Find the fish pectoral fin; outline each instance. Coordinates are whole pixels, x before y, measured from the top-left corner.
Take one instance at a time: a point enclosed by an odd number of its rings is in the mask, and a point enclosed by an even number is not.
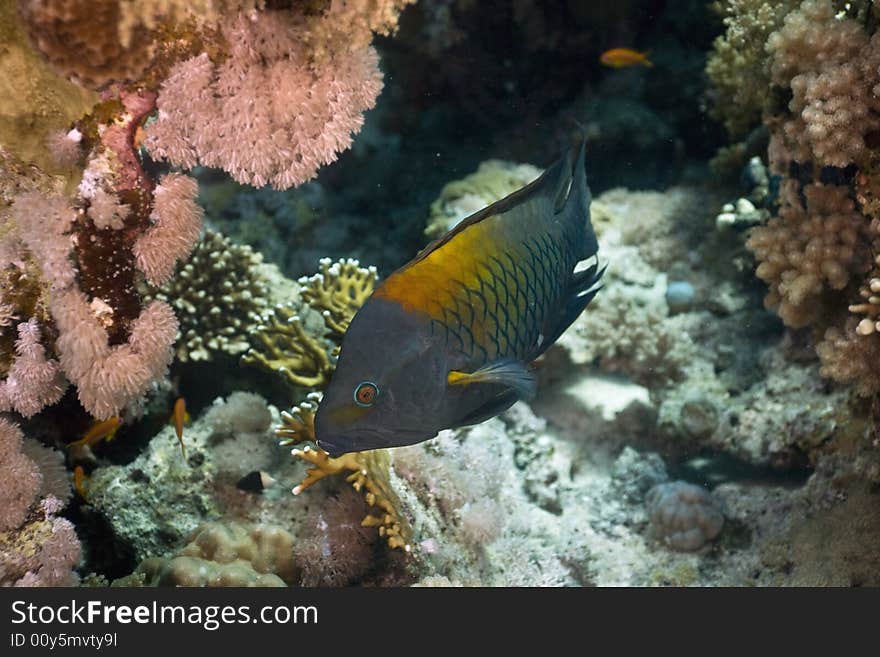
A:
[[[472,373],[451,370],[446,378],[449,385],[467,385],[479,383],[492,383],[507,386],[516,392],[518,396],[528,399],[534,397],[536,386],[536,381],[534,376],[528,369],[525,363],[511,359],[504,359],[487,364]]]

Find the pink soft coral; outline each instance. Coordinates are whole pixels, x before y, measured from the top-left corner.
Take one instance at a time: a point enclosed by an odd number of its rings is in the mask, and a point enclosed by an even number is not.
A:
[[[188,257],[191,253],[201,233],[203,221],[203,211],[196,201],[198,193],[198,185],[195,179],[181,174],[171,173],[162,178],[154,193],[154,205],[150,218],[154,224],[134,243],[133,250],[138,266],[152,284],[159,286],[167,282],[170,278],[178,261]]]
[[[59,400],[67,386],[67,382],[61,374],[57,360],[46,359],[45,350],[40,341],[40,332],[36,318],[29,321],[20,323],[18,327],[19,338],[16,342],[16,357],[6,379],[0,382],[0,411],[13,410],[29,418],[46,406],[53,404]]]
[[[343,40],[321,44],[321,58],[315,58],[316,45],[309,42],[301,24],[290,12],[269,11],[237,16],[223,27],[230,46],[230,57],[216,65],[204,54],[177,64],[162,86],[158,101],[159,119],[149,126],[145,144],[152,153],[186,169],[198,163],[224,169],[240,182],[258,186],[270,185],[283,190],[313,178],[319,167],[335,160],[338,152],[349,147],[363,123],[362,113],[373,105],[383,85],[376,52],[369,46],[355,47]]]

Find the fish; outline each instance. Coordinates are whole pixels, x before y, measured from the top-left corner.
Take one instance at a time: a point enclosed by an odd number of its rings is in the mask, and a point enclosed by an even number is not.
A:
[[[170,420],[174,427],[181,449],[183,458],[186,459],[186,455],[185,446],[183,440],[183,433],[184,425],[190,421],[190,417],[186,409],[185,399],[182,396],[175,401],[172,415]]]
[[[585,140],[570,147],[536,181],[466,218],[445,235],[428,245],[411,261],[387,277],[358,310],[342,340],[337,365],[316,412],[314,429],[316,445],[334,457],[350,452],[415,444],[432,438],[444,429],[477,424],[501,413],[519,399],[534,396],[536,380],[528,365],[543,353],[581,313],[597,293],[604,268],[598,268],[598,243],[590,218],[591,197],[585,173]]]
[[[600,62],[604,65],[615,68],[623,68],[638,65],[642,65],[648,67],[653,67],[653,63],[648,58],[648,51],[642,52],[627,48],[614,48],[603,52],[600,56]]]
[[[76,448],[86,446],[90,447],[98,443],[103,439],[109,442],[114,438],[117,431],[122,422],[121,417],[115,416],[102,421],[96,421],[81,438],[68,444],[67,448]]]
[[[87,480],[84,469],[81,465],[76,465],[74,471],[74,487],[78,495],[83,499],[87,499],[88,491],[86,484]]]

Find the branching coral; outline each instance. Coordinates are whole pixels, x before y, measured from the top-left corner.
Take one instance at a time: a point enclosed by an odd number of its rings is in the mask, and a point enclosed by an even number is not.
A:
[[[376,279],[376,267],[362,268],[357,260],[350,259],[333,262],[329,259],[321,259],[319,272],[309,277],[303,277],[298,281],[301,286],[299,297],[306,305],[291,303],[276,306],[272,313],[264,316],[262,325],[256,328],[253,347],[242,360],[246,363],[256,364],[281,374],[294,386],[309,388],[321,388],[327,383],[335,365],[333,355],[353,316],[372,292]],[[333,340],[323,338],[324,329],[317,329],[311,320],[316,314],[323,319],[323,323]]]
[[[781,29],[769,36],[766,49],[772,56],[771,72],[773,83],[790,88],[793,95],[788,107],[792,114],[784,123],[784,133],[791,151],[798,161],[815,160],[823,165],[842,166],[859,161],[868,153],[864,137],[880,127],[880,103],[873,89],[880,83],[880,38],[870,38],[858,21],[838,16],[830,0],[806,0],[799,9],[788,14]]]
[[[396,510],[401,506],[389,482],[390,459],[384,450],[346,454],[333,459],[325,451],[307,446],[302,449],[292,449],[292,455],[312,465],[302,482],[292,490],[296,496],[325,477],[347,473],[346,480],[356,492],[362,492],[371,511],[364,517],[361,524],[365,527],[377,527],[379,536],[385,538],[390,548],[402,548],[408,553],[411,549],[412,532],[407,522]],[[284,445],[314,441],[314,416],[319,398],[316,394],[293,409],[291,413],[282,413],[282,424],[274,431]]]
[[[388,472],[391,460],[385,450],[351,453],[333,459],[323,450],[316,450],[307,446],[301,450],[297,449],[292,450],[292,455],[314,466],[308,470],[306,478],[294,490],[294,494],[298,494],[327,476],[350,472],[345,478],[355,491],[363,493],[365,499],[371,510],[362,521],[362,527],[377,527],[379,536],[385,538],[390,548],[400,548],[407,552],[411,551],[412,534],[408,524],[398,513],[399,501],[393,491],[388,480]]]
[[[322,388],[328,381],[334,367],[329,354],[330,347],[322,339],[311,334],[307,331],[299,315],[291,306],[279,306],[265,319],[265,323],[257,327],[255,339],[258,343],[241,359],[246,363],[258,365],[283,375],[292,385],[307,388]]]
[[[263,258],[247,246],[235,245],[221,234],[208,230],[188,261],[174,276],[155,293],[155,298],[171,305],[179,317],[181,338],[176,347],[176,356],[183,361],[210,361],[215,354],[224,353],[235,356],[244,353],[251,345],[249,337],[261,322],[261,317],[269,308],[268,283],[259,270]]]
[[[350,259],[333,262],[327,257],[319,262],[319,272],[309,277],[303,277],[298,281],[302,286],[301,297],[305,302],[320,311],[328,328],[334,338],[341,339],[355,314],[373,291],[377,277],[376,267],[362,268],[357,260]]]
[[[864,275],[870,266],[871,260],[867,238],[869,225],[855,207],[847,187],[811,184],[803,188],[803,202],[795,180],[789,180],[783,187],[779,216],[770,220],[766,226],[755,227],[746,243],[760,263],[755,274],[771,286],[764,304],[777,310],[788,326],[802,327],[813,323],[827,305],[822,303],[822,296],[826,291],[830,294],[845,288],[853,276]]]
[[[190,168],[198,163],[225,169],[238,181],[259,186],[270,184],[282,190],[313,178],[318,168],[335,160],[338,152],[351,146],[351,137],[363,124],[362,112],[373,106],[382,86],[377,54],[366,44],[359,48],[347,40],[327,42],[315,41],[314,24],[338,19],[331,11],[329,17],[307,18],[291,12],[269,11],[240,15],[225,22],[222,29],[230,48],[227,60],[214,63],[205,53],[176,65],[160,89],[158,120],[148,128],[147,146],[155,157],[168,158],[174,165]],[[318,59],[311,48],[321,48],[323,56]]]
[[[726,32],[716,39],[706,65],[706,73],[712,85],[714,94],[712,110],[713,116],[723,121],[732,138],[739,139],[760,123],[762,110],[768,102],[767,88],[770,82],[769,61],[765,52],[765,45],[770,34],[780,26],[783,19],[800,0],[722,0],[713,5],[722,16]]]

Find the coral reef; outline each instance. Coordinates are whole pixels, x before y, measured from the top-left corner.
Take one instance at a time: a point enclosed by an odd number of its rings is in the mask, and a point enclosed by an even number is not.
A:
[[[875,93],[880,81],[880,37],[873,33],[872,6],[853,3],[840,8],[830,0],[771,3],[751,0],[726,4],[725,34],[719,38],[707,68],[718,95],[715,110],[738,139],[761,118],[769,134],[768,156],[771,174],[781,177],[778,212],[767,222],[753,229],[746,244],[758,261],[756,274],[770,286],[764,305],[776,311],[788,327],[812,329],[823,376],[853,385],[862,394],[870,395],[880,389],[880,381],[865,364],[876,355],[878,348],[871,321],[859,322],[864,314],[870,319],[876,236],[871,193],[876,175],[876,136],[880,127],[880,104]],[[719,214],[719,223],[734,223],[750,213],[737,210]]]

